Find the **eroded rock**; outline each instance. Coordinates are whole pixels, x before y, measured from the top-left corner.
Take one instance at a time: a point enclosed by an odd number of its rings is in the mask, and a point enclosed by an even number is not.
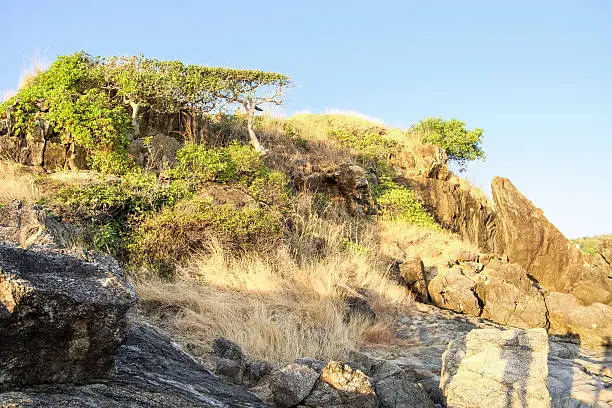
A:
[[[83,382],[102,377],[108,373],[113,364],[115,354],[125,338],[127,331],[126,313],[137,299],[132,288],[124,279],[116,263],[103,264],[93,259],[88,260],[80,259],[68,253],[54,252],[36,247],[26,250],[0,243],[0,345],[0,388],[47,383]]]
[[[433,304],[439,307],[470,315],[479,316],[481,312],[481,307],[480,302],[476,294],[476,282],[464,275],[458,266],[452,268],[439,270],[437,275],[430,281],[428,287],[429,295]]]
[[[551,400],[547,387],[548,370],[547,359],[549,348],[547,335],[545,329],[533,329],[529,330],[513,329],[504,331],[493,329],[477,329],[450,343],[442,358],[443,362],[440,384],[446,398],[448,408],[470,408],[551,407]]]
[[[270,390],[273,394],[274,400],[278,406],[287,408],[295,406],[305,399],[310,393],[319,377],[319,373],[306,365],[298,363],[291,363],[271,374],[269,385]]]

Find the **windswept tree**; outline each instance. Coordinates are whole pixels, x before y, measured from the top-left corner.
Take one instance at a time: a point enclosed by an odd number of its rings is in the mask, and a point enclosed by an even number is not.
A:
[[[422,138],[423,142],[436,145],[444,149],[449,159],[454,162],[459,166],[460,171],[464,171],[468,162],[480,159],[484,160],[486,156],[481,146],[483,135],[483,130],[478,128],[472,129],[467,129],[464,122],[456,119],[444,120],[440,118],[427,118],[410,127],[409,131],[419,134]]]
[[[254,120],[256,111],[260,110],[259,105],[270,104],[279,105],[283,103],[285,90],[292,85],[291,79],[287,76],[282,74],[253,70],[243,70],[219,68],[211,68],[210,75],[218,79],[218,87],[220,98],[230,103],[236,104],[242,107],[245,111],[247,115],[247,129],[251,143],[256,150],[265,154],[266,151],[259,140],[254,129]]]

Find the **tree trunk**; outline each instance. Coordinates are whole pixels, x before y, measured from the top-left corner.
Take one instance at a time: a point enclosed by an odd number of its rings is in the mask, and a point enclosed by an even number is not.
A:
[[[132,124],[135,138],[140,138],[139,117],[138,118],[139,113],[140,105],[137,103],[130,101],[129,102],[129,103],[132,109]]]
[[[248,117],[247,122],[247,128],[250,140],[251,145],[255,148],[255,150],[265,155],[267,152],[261,144],[256,135],[254,128],[254,120],[255,112],[254,107],[248,109],[247,112]]]

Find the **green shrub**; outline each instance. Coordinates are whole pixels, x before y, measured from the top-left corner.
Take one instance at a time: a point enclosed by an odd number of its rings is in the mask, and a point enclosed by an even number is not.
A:
[[[411,131],[421,135],[424,142],[436,145],[444,149],[449,159],[455,162],[459,165],[461,170],[464,170],[468,161],[472,161],[478,159],[485,159],[485,154],[481,147],[483,136],[483,130],[477,128],[469,130],[465,127],[465,123],[456,119],[452,119],[444,121],[440,118],[428,118],[421,121],[412,127]]]
[[[380,183],[373,191],[373,195],[376,203],[379,209],[379,214],[383,219],[398,220],[405,221],[439,231],[440,227],[432,216],[417,199],[413,191],[392,181],[389,177],[382,177]]]
[[[133,233],[133,241],[129,248],[134,265],[144,265],[163,274],[171,273],[175,264],[179,264],[198,251],[206,251],[211,238],[215,238],[231,251],[249,251],[262,245],[273,246],[281,239],[281,225],[278,216],[274,213],[263,209],[255,208],[237,209],[230,205],[216,205],[210,200],[195,198],[165,209],[146,218]]]

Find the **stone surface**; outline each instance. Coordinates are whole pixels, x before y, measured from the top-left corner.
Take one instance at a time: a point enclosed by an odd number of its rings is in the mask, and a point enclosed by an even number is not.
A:
[[[459,267],[456,266],[452,268],[439,270],[437,275],[429,283],[428,290],[432,303],[438,307],[472,315],[479,316],[481,311],[479,300],[475,294],[476,284],[473,280],[464,275]]]
[[[546,301],[548,309],[550,324],[550,332],[553,334],[571,334],[578,335],[582,344],[593,345],[610,344],[612,339],[612,307],[603,304],[595,303],[588,306],[581,305],[574,295],[555,292],[551,292],[546,295]]]
[[[148,153],[147,164],[148,168],[160,170],[169,164],[174,164],[176,161],[176,152],[181,148],[181,144],[178,140],[163,133],[157,133],[151,136],[151,140],[147,148]]]
[[[411,407],[434,408],[435,406],[433,402],[423,387],[415,383],[413,377],[394,364],[385,362],[377,367],[374,374],[376,395],[378,396],[382,407],[387,408]]]
[[[477,292],[484,305],[481,317],[487,318],[501,324],[525,329],[538,327],[547,328],[548,323],[547,316],[547,309],[543,295],[535,283],[529,279],[525,270],[517,264],[504,264],[496,268],[486,267],[480,275],[484,280],[477,287]]]
[[[86,385],[44,385],[31,387],[26,390],[0,393],[0,407],[20,407],[43,408],[74,407],[109,408],[120,407],[143,408],[194,408],[198,407],[261,408],[269,406],[253,394],[210,373],[195,360],[174,345],[170,339],[148,326],[136,325],[130,332],[124,345],[119,349],[116,359],[116,368],[103,381]]]
[[[325,382],[321,381],[317,381],[311,392],[305,399],[301,405],[314,408],[377,408],[378,402],[376,395],[368,393],[362,393],[340,390]]]
[[[213,341],[212,348],[213,355],[221,358],[238,361],[243,360],[244,357],[240,346],[225,338],[218,338]]]
[[[23,247],[27,247],[31,245],[41,245],[61,247],[66,247],[71,245],[74,239],[77,239],[82,233],[80,229],[68,224],[61,222],[46,212],[42,207],[37,205],[31,206],[26,206],[19,201],[15,200],[0,207],[0,242],[9,242],[18,244]]]
[[[588,265],[581,251],[571,242],[553,225],[548,221],[541,210],[537,208],[507,179],[496,177],[491,184],[497,215],[496,250],[500,253],[505,253],[512,262],[520,265],[544,287],[550,291],[574,294],[583,304],[600,303],[607,303],[611,301],[612,281],[606,272]],[[595,291],[573,290],[585,281],[604,290]]]
[[[299,363],[291,363],[272,373],[269,383],[269,387],[272,394],[277,405],[281,407],[290,407],[295,406],[305,399],[309,395],[315,384],[319,376],[318,372],[307,366]]]
[[[512,329],[504,331],[493,329],[478,329],[472,331],[465,337],[459,338],[450,343],[443,356],[443,363],[441,375],[440,387],[443,391],[449,408],[470,408],[551,407],[551,400],[547,387],[548,370],[547,359],[549,347],[545,329],[533,329],[526,331],[518,329]]]
[[[365,297],[363,296],[349,296],[345,298],[345,302],[347,306],[348,311],[347,312],[346,319],[350,319],[352,315],[358,315],[366,318],[372,321],[376,319],[376,314]]]
[[[484,252],[495,252],[496,215],[492,205],[484,195],[475,194],[457,182],[441,180],[432,178],[412,178],[406,181],[406,185],[415,192],[417,196],[434,215],[440,224],[444,227],[459,234],[462,238],[478,246]]]
[[[423,262],[419,257],[418,258],[405,260],[399,264],[399,270],[400,282],[411,290],[412,293],[415,294],[417,300],[426,303],[429,301],[429,297],[427,289],[427,282]]]
[[[448,160],[447,156],[443,149],[434,145],[427,144],[415,146],[412,150],[403,150],[394,154],[389,160],[396,173],[405,178],[430,178],[444,180],[448,179],[449,173],[447,164]]]
[[[107,374],[112,366],[115,353],[123,341],[127,331],[125,314],[136,301],[136,296],[131,287],[124,279],[116,263],[102,264],[93,259],[89,260],[80,259],[68,253],[54,252],[36,247],[26,250],[0,243],[0,343],[0,388],[46,383],[79,382],[99,378]]]

